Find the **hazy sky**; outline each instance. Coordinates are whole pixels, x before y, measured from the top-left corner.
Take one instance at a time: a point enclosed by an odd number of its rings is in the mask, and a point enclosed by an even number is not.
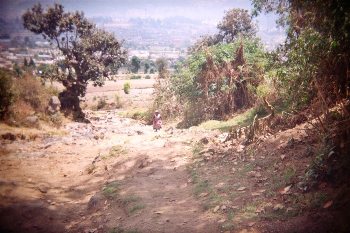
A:
[[[125,19],[136,17],[148,17],[160,19],[179,16],[201,21],[207,24],[216,25],[223,17],[226,11],[233,8],[241,8],[251,10],[252,8],[249,0],[0,0],[1,4],[0,11],[1,15],[14,17],[22,15],[24,11],[36,3],[40,2],[45,7],[56,2],[62,4],[67,11],[76,10],[83,11],[87,17],[106,16]],[[281,29],[277,29],[275,22],[276,16],[271,15],[261,15],[256,19],[259,30],[258,34],[265,40],[275,41],[279,41],[283,40]]]
[[[31,6],[35,3],[40,2],[44,6],[50,5],[56,2],[65,6],[67,10],[80,10],[85,12],[87,16],[104,16],[106,15],[120,17],[147,17],[162,18],[181,15],[188,18],[205,20],[210,18],[214,20],[220,19],[224,13],[224,11],[234,7],[241,8],[250,9],[250,2],[246,0],[39,0],[0,0],[2,11],[5,11],[7,14],[18,15],[22,14],[25,9]]]

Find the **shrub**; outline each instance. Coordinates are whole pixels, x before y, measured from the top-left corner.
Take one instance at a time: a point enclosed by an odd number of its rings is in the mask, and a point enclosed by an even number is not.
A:
[[[174,92],[175,96],[183,102],[184,110],[184,120],[181,124],[186,127],[197,124],[204,120],[213,119],[223,119],[238,111],[254,106],[257,99],[257,87],[264,79],[265,65],[267,61],[263,47],[258,39],[250,38],[243,38],[232,43],[214,45],[202,50],[199,50],[189,55],[189,57],[179,65],[174,74],[170,79],[170,86],[168,89]],[[269,93],[262,86],[259,90],[259,94],[264,95]]]
[[[152,110],[147,110],[142,108],[140,109],[135,109],[122,113],[122,116],[125,117],[132,118],[132,119],[144,121],[147,124],[152,124],[153,117],[153,113]]]
[[[64,116],[59,112],[58,112],[54,114],[50,116],[49,115],[49,119],[53,126],[57,127],[58,129],[61,125],[62,127]]]
[[[145,78],[146,79],[151,79],[150,75],[146,75]]]
[[[57,95],[58,91],[51,87],[46,87],[36,78],[29,74],[25,74],[20,78],[15,77],[10,71],[2,70],[0,72],[0,80],[1,116],[3,121],[19,126],[21,125],[33,127],[37,125],[28,124],[26,117],[36,115],[40,119],[46,121],[51,121],[51,118],[46,116],[46,112],[50,97],[54,95]]]
[[[123,86],[123,89],[125,94],[129,94],[130,92],[130,90],[131,86],[129,82],[125,82]]]
[[[178,100],[171,88],[169,80],[165,79],[164,78],[161,82],[159,78],[158,78],[156,83],[154,86],[154,94],[155,98],[154,99],[153,104],[149,110],[150,111],[152,117],[152,115],[156,109],[160,111],[162,115],[162,119],[164,120],[168,119],[175,118],[181,114],[183,109],[182,103]]]
[[[115,107],[118,108],[122,108],[123,104],[121,98],[118,94],[115,94]]]
[[[141,79],[141,76],[139,75],[134,75],[130,77],[131,80],[140,79]]]
[[[4,117],[8,114],[10,105],[13,103],[14,99],[13,86],[12,88],[13,83],[9,73],[2,69],[0,71],[0,119],[4,119]]]
[[[17,80],[16,81],[16,82],[15,88],[16,98],[22,100],[33,108],[34,111],[43,113],[44,112],[45,112],[48,105],[48,102],[53,93],[52,93],[42,85],[40,81],[34,77],[27,75],[22,78]]]
[[[100,110],[106,107],[107,103],[105,98],[104,97],[100,97],[102,98],[99,98],[96,108],[98,109],[96,110]]]

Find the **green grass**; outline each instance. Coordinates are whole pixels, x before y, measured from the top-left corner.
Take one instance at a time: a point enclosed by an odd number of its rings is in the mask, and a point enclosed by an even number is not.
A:
[[[233,210],[229,210],[227,214],[227,219],[228,221],[232,221],[234,219],[235,213]]]
[[[124,202],[122,203],[126,205],[132,203],[138,202],[142,199],[141,198],[135,195],[131,195],[127,196],[121,199],[121,201]]]
[[[120,189],[120,184],[116,181],[112,181],[112,182],[108,184],[104,187],[102,191],[103,195],[110,198],[113,197],[117,196]]]
[[[107,232],[110,233],[140,233],[140,231],[132,229],[126,229],[126,230],[122,228],[118,227],[115,227],[111,229]]]
[[[141,203],[141,198],[138,196],[131,194],[120,198],[121,203],[123,204],[128,214],[131,215],[145,208],[145,205]]]
[[[149,109],[143,108],[136,108],[128,111],[124,111],[119,113],[120,116],[123,117],[131,118],[137,120],[149,120],[152,116],[148,110]]]
[[[127,150],[122,146],[120,145],[116,145],[112,147],[110,148],[112,149],[110,149],[108,154],[103,156],[102,159],[106,159],[114,157],[118,157],[118,156],[127,154]]]
[[[138,203],[134,205],[129,208],[128,207],[128,212],[130,215],[135,213],[145,208],[145,205],[140,203]]]
[[[129,78],[132,80],[134,80],[141,79],[141,75],[134,75]]]
[[[208,180],[204,180],[206,181],[199,181],[199,182],[195,184],[194,190],[194,194],[197,196],[202,193],[208,192],[210,191],[209,184]]]
[[[225,223],[221,226],[222,230],[226,231],[230,231],[234,229],[234,224],[231,222],[227,222]]]
[[[245,126],[250,124],[253,120],[256,113],[256,109],[252,108],[244,112],[238,115],[237,115],[230,119],[226,121],[209,120],[200,124],[200,127],[210,130],[215,130],[217,129],[225,132],[229,131],[232,127]]]
[[[192,153],[194,158],[198,158],[199,157],[199,153],[204,149],[204,147],[202,143],[195,143],[192,147]]]
[[[285,185],[290,184],[292,179],[296,174],[296,170],[293,168],[289,167],[289,169],[288,167],[286,171],[285,171],[283,176]]]

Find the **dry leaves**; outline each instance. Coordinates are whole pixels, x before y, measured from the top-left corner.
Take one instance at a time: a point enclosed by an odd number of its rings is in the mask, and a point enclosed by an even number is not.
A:
[[[285,195],[290,194],[290,190],[292,186],[293,185],[290,185],[280,190],[279,189],[279,193],[282,195]]]
[[[333,205],[333,201],[331,200],[327,202],[323,205],[323,208],[327,209],[328,208],[332,206]]]
[[[247,188],[245,187],[240,187],[236,190],[239,191],[243,191]]]

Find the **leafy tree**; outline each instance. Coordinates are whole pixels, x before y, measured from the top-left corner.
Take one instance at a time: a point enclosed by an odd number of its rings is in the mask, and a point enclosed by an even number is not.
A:
[[[28,66],[29,65],[31,67],[35,67],[36,66],[34,61],[33,58],[30,58]]]
[[[149,69],[150,69],[150,65],[147,61],[144,65],[144,73],[147,74]]]
[[[252,105],[256,99],[255,89],[263,79],[266,62],[265,52],[259,40],[250,38],[246,38],[239,41],[227,44],[218,44],[196,52],[190,55],[179,68],[171,80],[172,84],[172,88],[177,96],[187,104],[183,104],[195,110],[197,113],[191,117],[197,118],[190,123],[198,123],[202,120],[210,118],[221,118],[235,111]]]
[[[255,36],[256,32],[255,26],[254,26],[252,22],[252,18],[248,12],[247,10],[241,9],[232,9],[227,12],[222,21],[218,24],[217,28],[219,29],[219,38],[220,40],[228,43],[233,41],[239,37],[239,36],[250,37]]]
[[[9,110],[10,107],[14,100],[13,86],[13,82],[12,77],[11,77],[9,72],[1,68],[0,71],[0,119],[2,120],[8,114]]]
[[[214,45],[220,42],[220,38],[222,38],[217,34],[212,36],[206,35],[208,36],[202,36],[200,39],[195,42],[195,44],[190,47],[188,51],[190,52],[188,53],[193,53],[197,52],[206,48]]]
[[[16,63],[13,64],[13,69],[17,77],[20,77],[22,75],[22,71],[18,64]]]
[[[42,79],[43,85],[45,82],[45,80],[49,80],[51,83],[56,80],[58,71],[57,72],[58,67],[57,65],[41,64],[37,67],[37,73]]]
[[[79,104],[79,97],[83,97],[86,93],[86,89],[89,81],[95,86],[103,86],[105,77],[107,78],[112,66],[119,67],[126,62],[126,52],[112,34],[98,28],[84,17],[83,12],[65,12],[62,5],[56,4],[45,11],[39,3],[25,12],[23,16],[24,27],[29,30],[37,34],[41,34],[46,39],[56,45],[64,57],[65,70],[56,69],[57,80],[63,84],[65,90],[59,94],[62,109],[66,114],[73,113],[76,120],[85,118]]]
[[[131,61],[130,68],[132,73],[137,73],[139,70],[141,66],[141,61],[137,56],[133,56],[131,59]]]
[[[212,35],[208,36],[204,36],[197,41],[194,45],[189,48],[189,53],[194,53],[204,49],[222,42],[226,43],[230,43],[235,41],[240,37],[251,38],[255,37],[256,33],[256,28],[252,21],[252,16],[247,12],[249,11],[242,9],[235,8],[228,11],[222,20],[217,26],[219,33]]]
[[[164,78],[168,77],[169,72],[168,71],[168,63],[166,59],[164,58],[160,58],[156,60],[156,65],[158,70],[159,76],[159,78],[163,79]]]
[[[28,62],[26,58],[24,58],[23,64],[26,68],[28,66]]]
[[[287,37],[285,45],[277,52],[275,66],[281,86],[286,90],[286,98],[293,102],[297,106],[304,106],[312,101],[317,95],[325,109],[330,105],[343,98],[349,98],[350,80],[349,76],[350,62],[350,5],[347,1],[333,0],[300,1],[292,0],[272,1],[258,0],[252,0],[256,15],[261,12],[274,12],[280,15],[278,22],[287,29]]]

